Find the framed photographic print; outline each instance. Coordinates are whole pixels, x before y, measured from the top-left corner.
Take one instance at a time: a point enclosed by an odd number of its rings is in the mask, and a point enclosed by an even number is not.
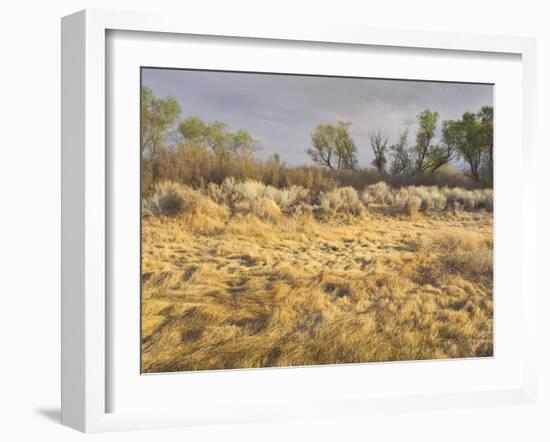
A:
[[[171,18],[86,10],[63,19],[63,129],[62,422],[85,432],[385,412],[400,410],[526,403],[534,400],[535,223],[533,175],[534,44],[530,39],[339,28],[326,29],[229,25],[221,27],[198,21],[184,26]],[[522,186],[509,178],[522,171]]]
[[[479,357],[493,357],[493,85],[406,80],[174,69],[141,67],[141,218],[142,308],[141,312],[142,372],[147,373]]]

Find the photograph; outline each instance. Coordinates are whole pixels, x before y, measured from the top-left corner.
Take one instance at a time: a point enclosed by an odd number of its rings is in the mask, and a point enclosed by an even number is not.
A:
[[[493,344],[493,84],[381,78],[141,67],[140,100],[141,294],[141,361],[141,374],[493,357]]]

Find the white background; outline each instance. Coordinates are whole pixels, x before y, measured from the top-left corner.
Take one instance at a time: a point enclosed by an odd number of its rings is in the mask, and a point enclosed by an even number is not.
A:
[[[541,226],[550,225],[547,207],[540,208],[539,247],[540,280],[539,329],[540,368],[545,372],[540,378],[540,398],[536,406],[431,412],[371,416],[361,419],[338,419],[320,422],[314,421],[176,430],[167,430],[85,436],[59,425],[60,247],[60,17],[85,7],[160,11],[164,7],[182,16],[182,24],[197,14],[214,16],[221,20],[278,20],[303,22],[305,26],[309,21],[349,23],[379,27],[536,36],[538,40],[538,65],[539,183],[540,201],[548,200],[549,187],[545,163],[550,161],[546,137],[541,135],[550,121],[550,113],[544,102],[549,99],[549,86],[542,81],[550,78],[550,42],[549,13],[543,10],[544,2],[524,0],[508,6],[502,1],[413,1],[355,2],[342,0],[329,2],[284,1],[248,2],[239,0],[190,2],[103,0],[45,2],[22,0],[2,7],[0,14],[0,88],[0,168],[1,215],[0,220],[0,293],[3,301],[0,322],[0,438],[7,440],[79,440],[83,439],[149,441],[153,438],[165,440],[341,440],[345,439],[396,440],[548,440],[550,436],[548,417],[550,413],[550,362],[549,327],[545,312],[550,307],[548,285],[542,285],[542,269],[548,258],[542,253],[548,248],[548,236]]]

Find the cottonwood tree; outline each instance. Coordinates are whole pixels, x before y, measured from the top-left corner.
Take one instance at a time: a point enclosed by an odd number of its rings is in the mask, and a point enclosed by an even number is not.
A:
[[[169,97],[162,99],[155,97],[152,91],[149,87],[142,87],[141,92],[141,104],[140,108],[141,118],[140,126],[141,132],[141,150],[142,156],[147,155],[151,158],[155,158],[164,142],[168,131],[175,123],[181,112],[181,108],[177,100],[173,97]]]
[[[485,180],[492,181],[493,155],[493,107],[485,106],[477,114],[470,112],[465,112],[460,120],[449,120],[445,122],[443,130],[443,138],[445,143],[453,146],[459,156],[468,164],[470,176],[477,181]]]
[[[374,158],[371,164],[381,173],[385,173],[385,170],[387,162],[386,152],[388,145],[388,137],[380,127],[378,129],[369,133],[369,138],[372,150],[374,154]]]
[[[411,148],[411,159],[415,174],[416,173],[424,173],[429,171],[431,167],[431,155],[436,147],[432,144],[436,134],[437,124],[439,118],[439,114],[426,109],[417,116],[419,127],[416,134],[416,145]]]
[[[178,128],[178,132],[185,141],[197,144],[201,144],[206,143],[208,128],[204,121],[200,118],[196,116],[192,116],[185,119],[179,123]]]
[[[220,156],[226,155],[243,156],[250,157],[259,148],[259,142],[253,138],[251,134],[244,130],[239,130],[234,133],[230,132],[227,127],[223,122],[217,121],[207,124],[197,116],[193,116],[185,119],[178,125],[178,131],[185,142],[189,142],[208,147],[216,154]]]
[[[455,158],[456,154],[456,147],[452,143],[448,143],[444,136],[443,138],[443,142],[435,145],[430,149],[429,156],[429,160],[427,168],[432,173],[451,162]],[[445,133],[446,127],[448,123],[447,121],[444,121],[442,127],[443,133]]]
[[[192,116],[181,121],[178,127],[178,131],[185,142],[193,143],[199,145],[203,145],[210,148],[214,153],[221,153],[225,147],[227,139],[228,133],[226,126],[223,122],[217,121],[207,124],[200,118],[196,116]]]
[[[226,140],[227,148],[230,153],[234,155],[243,155],[249,157],[251,157],[254,152],[258,150],[259,146],[259,142],[253,138],[251,134],[245,130],[241,129],[234,133],[229,133]]]
[[[328,124],[320,124],[311,135],[313,147],[306,150],[306,153],[311,157],[313,161],[330,169],[346,169],[355,170],[357,166],[357,149],[355,144],[349,133],[349,128],[352,124],[348,122],[339,121],[336,126]]]
[[[444,136],[445,138],[449,138],[455,145],[462,158],[468,163],[470,170],[470,174],[475,180],[479,180],[481,172],[481,168],[483,157],[483,151],[481,147],[480,131],[479,123],[475,114],[471,112],[467,112],[462,115],[462,120],[448,122]]]
[[[226,154],[226,146],[229,134],[226,124],[220,121],[215,120],[207,126],[207,130],[205,135],[205,139],[206,143],[212,151],[220,156]]]
[[[494,110],[492,106],[483,106],[477,115],[480,122],[480,135],[482,147],[484,155],[482,170],[483,178],[486,182],[486,184],[493,185],[493,150],[494,146],[493,135],[493,120]]]
[[[411,161],[409,153],[409,139],[408,141],[409,131],[407,127],[401,131],[399,135],[399,139],[397,143],[390,146],[392,158],[390,166],[390,173],[395,175],[400,174],[410,173],[411,165]]]

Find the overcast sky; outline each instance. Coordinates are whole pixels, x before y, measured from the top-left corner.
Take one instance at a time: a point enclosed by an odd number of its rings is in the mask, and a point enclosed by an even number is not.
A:
[[[483,105],[493,105],[493,87],[489,85],[392,80],[322,77],[269,74],[237,73],[158,69],[142,69],[142,84],[149,86],[157,97],[173,96],[181,103],[183,118],[194,115],[208,122],[219,120],[225,122],[231,131],[246,129],[262,144],[256,156],[263,160],[276,153],[288,164],[296,165],[312,163],[304,150],[311,147],[311,134],[317,125],[324,123],[336,124],[340,120],[352,122],[350,132],[358,149],[359,165],[368,166],[373,158],[368,138],[368,132],[380,127],[390,135],[390,143],[396,142],[400,130],[407,126],[410,130],[412,142],[417,125],[415,115],[427,108],[440,113],[441,120],[459,118],[466,111],[477,112]]]

